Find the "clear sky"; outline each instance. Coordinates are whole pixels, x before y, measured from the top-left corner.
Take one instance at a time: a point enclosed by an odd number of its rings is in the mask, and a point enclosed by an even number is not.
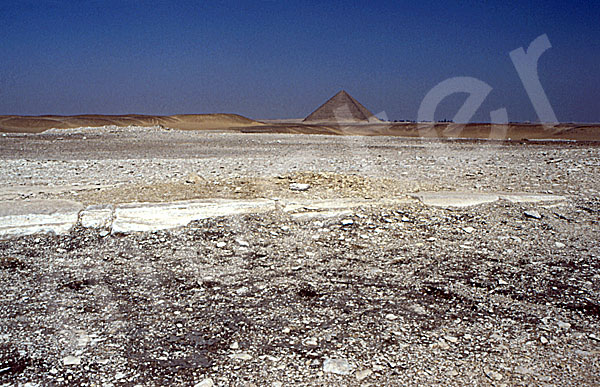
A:
[[[375,113],[384,111],[390,119],[416,119],[419,105],[429,90],[441,81],[458,75],[478,78],[494,88],[473,119],[489,122],[489,112],[505,106],[510,121],[537,120],[536,114],[508,54],[520,46],[526,48],[537,37],[546,33],[553,47],[540,57],[539,78],[559,121],[600,122],[600,3],[596,1],[426,1],[241,1],[237,2],[203,1],[15,1],[0,1],[0,114],[77,114],[84,113],[123,114],[128,113],[163,114],[230,112],[260,119],[304,117],[342,88]],[[452,118],[467,96],[459,93],[445,100],[439,107],[435,119]]]

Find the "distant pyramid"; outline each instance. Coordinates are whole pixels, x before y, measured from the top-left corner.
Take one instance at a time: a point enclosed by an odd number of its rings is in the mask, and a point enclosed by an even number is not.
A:
[[[346,91],[342,90],[318,108],[303,120],[305,122],[326,122],[330,123],[347,122],[379,122],[379,120],[366,108],[347,93]]]

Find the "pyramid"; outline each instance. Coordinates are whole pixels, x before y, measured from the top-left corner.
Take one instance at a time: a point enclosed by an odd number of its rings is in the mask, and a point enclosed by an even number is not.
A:
[[[320,122],[335,123],[344,122],[348,123],[361,122],[379,122],[379,120],[366,108],[347,93],[346,91],[342,90],[314,111],[303,120],[305,122]]]

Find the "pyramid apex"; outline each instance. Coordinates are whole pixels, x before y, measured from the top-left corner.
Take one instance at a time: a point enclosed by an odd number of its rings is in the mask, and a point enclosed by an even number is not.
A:
[[[368,122],[379,121],[373,114],[344,90],[342,89],[303,120],[306,122]]]

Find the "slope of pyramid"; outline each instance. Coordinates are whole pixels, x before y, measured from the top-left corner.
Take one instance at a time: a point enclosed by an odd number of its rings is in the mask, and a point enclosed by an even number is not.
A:
[[[318,108],[304,119],[304,122],[379,122],[379,120],[366,108],[347,93],[346,91],[342,90]]]

